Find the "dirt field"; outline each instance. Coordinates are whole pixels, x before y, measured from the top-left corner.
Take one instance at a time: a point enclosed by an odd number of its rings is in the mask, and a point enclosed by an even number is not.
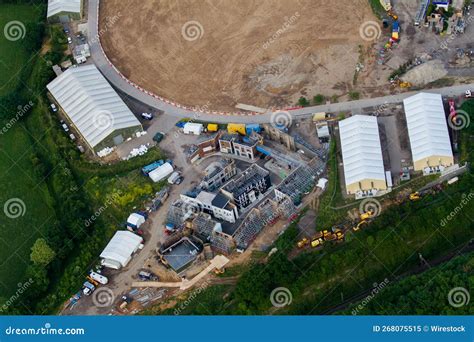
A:
[[[359,27],[366,21],[375,20],[366,0],[343,1],[303,0],[176,0],[103,0],[101,4],[101,24],[103,28],[107,19],[119,14],[120,18],[101,38],[105,51],[111,60],[123,74],[143,87],[162,96],[186,105],[203,106],[213,109],[233,109],[239,103],[264,107],[293,105],[301,95],[313,96],[318,93],[328,96],[345,94],[352,86],[356,64],[359,60],[359,45],[368,46],[359,33]]]

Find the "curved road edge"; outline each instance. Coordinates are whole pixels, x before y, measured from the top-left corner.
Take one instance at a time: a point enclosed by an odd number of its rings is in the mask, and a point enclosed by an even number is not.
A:
[[[205,121],[212,121],[222,123],[232,122],[241,123],[270,123],[272,120],[272,111],[270,110],[262,114],[234,114],[230,113],[222,114],[218,112],[206,113],[185,108],[181,105],[169,103],[159,99],[143,89],[128,82],[108,59],[100,44],[100,36],[98,28],[99,18],[99,6],[100,0],[89,0],[88,9],[88,35],[92,59],[97,67],[112,85],[133,98],[151,107],[161,110],[166,114],[178,118],[194,118]],[[320,112],[332,112],[355,111],[370,107],[376,107],[391,104],[400,103],[406,98],[420,92],[418,91],[412,91],[399,94],[367,99],[301,108],[289,111],[294,119],[310,117],[313,113]],[[458,85],[436,89],[424,90],[424,92],[439,93],[444,96],[457,96],[464,94],[465,90],[474,88],[474,83],[469,84]]]

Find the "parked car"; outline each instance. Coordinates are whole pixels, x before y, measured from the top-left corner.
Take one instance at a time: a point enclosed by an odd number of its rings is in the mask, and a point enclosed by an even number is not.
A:
[[[181,184],[184,179],[183,175],[182,177],[181,175],[175,182],[176,186],[177,185]]]
[[[65,132],[69,132],[69,127],[64,123],[63,125],[62,123],[62,127]]]
[[[153,115],[154,114],[150,113],[143,112],[141,115],[141,117],[147,120],[151,120],[153,119]]]
[[[163,139],[164,138],[164,134],[160,132],[159,132],[155,134],[153,138],[153,139],[156,143],[160,143]]]
[[[58,110],[58,109],[56,105],[52,103],[51,105],[50,103],[50,106],[53,112],[57,112]]]
[[[472,98],[472,94],[471,90],[466,90],[465,95],[466,98]]]
[[[153,273],[146,270],[141,270],[138,275],[138,276],[140,280],[145,281],[149,280],[153,281],[158,279],[158,277],[154,274]]]
[[[64,31],[67,35],[69,33],[69,29],[68,28],[64,28]]]
[[[69,134],[70,139],[73,141],[77,140],[76,139],[75,135],[71,133],[72,134]]]
[[[67,37],[68,44],[72,44],[72,40],[71,37]]]

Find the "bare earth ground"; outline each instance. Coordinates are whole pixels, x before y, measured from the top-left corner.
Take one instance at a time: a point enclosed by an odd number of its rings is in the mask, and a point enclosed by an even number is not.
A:
[[[261,107],[292,105],[303,94],[310,96],[320,93],[330,96],[334,94],[341,95],[351,87],[356,64],[359,60],[359,45],[368,46],[359,33],[360,24],[375,19],[366,0],[343,1],[335,0],[329,2],[321,0],[179,0],[103,0],[101,4],[101,24],[103,28],[107,19],[119,15],[120,19],[100,38],[108,56],[114,64],[125,76],[146,89],[182,104],[194,106],[204,106],[214,109],[233,109],[237,103],[249,104]],[[183,25],[190,21],[198,22],[195,31],[189,30],[187,35],[182,33]]]

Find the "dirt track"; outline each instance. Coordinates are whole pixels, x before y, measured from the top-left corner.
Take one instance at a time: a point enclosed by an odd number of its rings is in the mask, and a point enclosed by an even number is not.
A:
[[[237,103],[249,104],[261,107],[292,105],[302,94],[310,97],[318,93],[328,95],[341,94],[351,87],[355,66],[359,57],[359,44],[368,44],[359,36],[359,26],[366,21],[375,20],[366,0],[343,1],[303,0],[176,0],[102,0],[100,14],[101,28],[105,27],[107,19],[118,15],[119,19],[101,36],[103,46],[110,59],[125,76],[152,92],[186,105],[204,106],[213,109],[233,109]],[[189,21],[194,21],[188,31],[182,29]]]

